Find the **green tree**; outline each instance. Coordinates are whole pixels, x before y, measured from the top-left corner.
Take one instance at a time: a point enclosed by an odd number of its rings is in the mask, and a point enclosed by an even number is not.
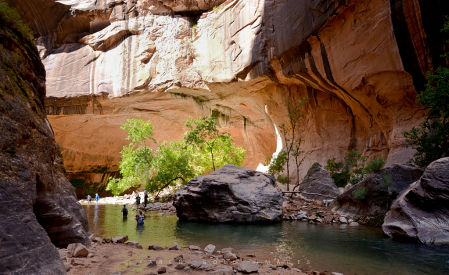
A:
[[[301,111],[304,102],[308,100],[307,96],[295,103],[295,101],[290,97],[286,105],[288,112],[288,116],[289,126],[283,124],[279,126],[280,131],[284,141],[285,146],[286,158],[286,167],[287,173],[286,177],[287,191],[289,191],[290,175],[290,159],[293,155],[296,161],[297,169],[299,169],[299,165],[303,162],[299,158],[302,153],[299,148],[302,140],[299,136],[299,132],[300,120],[303,115]]]
[[[121,177],[116,179],[110,177],[106,190],[110,190],[116,196],[122,193],[132,187],[137,187],[141,185],[145,185],[153,175],[152,164],[155,157],[152,149],[146,145],[146,141],[150,140],[156,143],[155,139],[153,137],[153,127],[150,121],[144,121],[141,119],[128,119],[126,123],[120,128],[123,130],[128,131],[128,136],[126,139],[131,141],[130,145],[125,145],[120,153],[122,156],[119,165]]]
[[[169,186],[175,186],[179,184],[185,185],[191,179],[196,176],[192,163],[192,156],[188,153],[191,153],[186,148],[184,141],[175,141],[168,144],[165,140],[158,148],[156,152],[152,163],[151,170],[153,172],[153,176],[148,179],[146,186],[146,190],[150,193],[155,194],[155,198],[159,197],[160,192]]]
[[[425,90],[420,93],[416,101],[428,109],[428,115],[423,123],[419,127],[414,127],[408,132],[403,133],[406,140],[416,152],[412,161],[416,164],[423,167],[440,158],[449,156],[449,127],[448,123],[449,117],[449,68],[441,66],[434,73],[428,72],[426,76],[427,82],[425,86]],[[447,17],[447,21],[442,30],[449,33],[449,17]],[[449,59],[449,52],[442,56]]]
[[[287,179],[288,178],[283,175],[282,175],[285,169],[285,166],[287,159],[286,151],[282,150],[281,150],[277,156],[273,158],[271,157],[267,157],[266,159],[265,166],[268,166],[268,171],[266,171],[270,174],[276,175],[277,176],[277,180],[282,183],[285,184],[287,183]]]
[[[219,132],[216,121],[216,114],[214,113],[208,117],[201,117],[197,119],[188,119],[185,124],[190,131],[184,134],[184,139],[187,146],[193,146],[191,148],[194,160],[193,160],[196,171],[200,173],[212,169],[214,170],[227,164],[241,165],[244,159],[246,151],[242,148],[234,145],[232,137],[228,134]]]

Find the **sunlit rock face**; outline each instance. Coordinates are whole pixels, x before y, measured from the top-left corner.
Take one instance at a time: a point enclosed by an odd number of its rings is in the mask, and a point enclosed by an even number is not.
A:
[[[137,117],[151,120],[155,128],[157,141],[179,139],[186,130],[182,123],[186,118],[210,114],[213,109],[220,112],[219,122],[222,130],[230,132],[238,145],[248,150],[244,166],[254,169],[276,150],[275,126],[287,123],[286,103],[289,97],[299,99],[308,94],[309,101],[305,104],[301,132],[304,139],[302,147],[307,157],[300,171],[301,178],[314,161],[323,164],[331,157],[342,158],[347,150],[356,148],[367,155],[387,158],[387,165],[407,161],[413,152],[406,148],[402,132],[420,123],[426,112],[414,102],[418,91],[423,89],[424,75],[444,62],[439,56],[444,50],[444,40],[439,30],[449,9],[447,1],[392,0],[350,1],[287,0],[282,2],[271,0],[199,1],[168,1],[134,0],[112,1],[47,1],[39,6],[33,0],[18,0],[16,4],[40,35],[37,43],[47,72],[47,112],[57,140],[63,148],[64,163],[70,173],[88,172],[95,173],[117,171],[121,147],[126,144],[126,133],[118,128],[130,118]],[[52,7],[54,14],[47,19],[40,16],[38,11],[46,5]]]

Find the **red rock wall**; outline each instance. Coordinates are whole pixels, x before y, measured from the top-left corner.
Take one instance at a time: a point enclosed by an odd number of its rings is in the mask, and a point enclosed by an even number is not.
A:
[[[368,156],[387,158],[387,165],[408,160],[414,152],[406,147],[402,132],[421,122],[425,112],[414,100],[425,82],[424,74],[445,62],[439,56],[445,49],[444,38],[439,31],[449,10],[447,1],[392,0],[308,1],[287,0],[282,2],[272,0],[258,1],[243,0],[226,1],[218,8],[204,7],[199,4],[188,7],[180,2],[140,1],[127,1],[119,5],[74,3],[69,13],[59,12],[52,25],[37,29],[41,36],[38,43],[47,72],[48,96],[46,106],[56,139],[62,146],[65,165],[71,173],[99,170],[116,171],[126,133],[118,128],[130,117],[140,117],[153,120],[158,141],[179,139],[184,131],[183,121],[190,116],[195,117],[217,110],[223,114],[220,125],[232,134],[237,144],[248,150],[244,167],[255,168],[274,152],[276,145],[274,126],[287,122],[285,105],[289,97],[298,99],[307,94],[311,100],[305,105],[302,128],[304,140],[303,148],[308,156],[300,172],[304,174],[314,161],[323,164],[331,157],[342,158],[347,150],[356,148]],[[26,15],[33,0],[20,0],[16,2]],[[87,26],[79,29],[73,20],[80,20]]]

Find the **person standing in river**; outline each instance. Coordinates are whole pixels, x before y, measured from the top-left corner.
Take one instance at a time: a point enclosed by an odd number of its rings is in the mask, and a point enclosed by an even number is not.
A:
[[[146,209],[148,198],[148,193],[147,195],[146,191],[144,191],[144,206]]]
[[[142,225],[144,224],[144,220],[146,219],[145,215],[142,212],[142,210],[140,210],[138,215],[136,215],[136,218],[138,225]]]
[[[141,199],[138,193],[137,192],[136,203],[137,208],[139,208],[140,204],[140,199]]]
[[[128,213],[128,208],[127,210],[126,205],[124,205],[121,211],[122,213],[123,211],[123,217],[127,217]]]
[[[97,192],[95,198],[96,200],[96,202],[97,204],[100,198],[100,197]]]
[[[91,203],[91,197],[89,193],[87,196],[87,199],[88,203]]]

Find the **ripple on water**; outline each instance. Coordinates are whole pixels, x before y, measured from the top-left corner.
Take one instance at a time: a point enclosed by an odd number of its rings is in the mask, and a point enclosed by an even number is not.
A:
[[[188,222],[179,222],[176,216],[163,216],[147,213],[147,218],[143,226],[137,226],[134,218],[136,211],[130,211],[127,219],[123,219],[120,205],[92,205],[83,205],[88,217],[90,229],[92,233],[105,237],[113,237],[121,235],[128,235],[130,240],[139,242],[145,247],[151,244],[157,244],[163,246],[168,246],[175,242],[182,246],[193,244],[199,245],[203,248],[210,243],[216,245],[218,249],[233,247],[243,255],[250,253],[256,254],[257,259],[270,261],[274,263],[288,261],[296,265],[314,267],[320,270],[325,270],[347,274],[449,274],[449,246],[432,246],[397,242],[384,235],[381,229],[361,227],[349,227],[345,225],[311,225],[305,222],[287,221],[281,223],[265,225],[247,225],[215,224]]]

